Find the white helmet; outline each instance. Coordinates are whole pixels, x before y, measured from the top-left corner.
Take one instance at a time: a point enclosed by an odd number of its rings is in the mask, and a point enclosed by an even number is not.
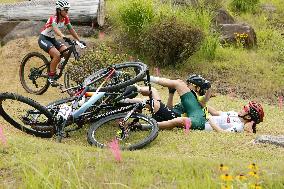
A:
[[[56,9],[60,9],[63,10],[65,8],[70,8],[70,4],[69,1],[65,0],[58,0],[56,3]]]

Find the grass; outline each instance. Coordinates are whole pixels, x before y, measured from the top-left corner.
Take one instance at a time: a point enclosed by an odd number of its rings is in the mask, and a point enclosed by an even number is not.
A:
[[[0,4],[3,3],[13,3],[25,1],[23,0],[0,0]]]
[[[209,188],[220,188],[221,183],[225,183],[220,178],[219,164],[224,164],[229,167],[228,173],[235,176],[249,173],[248,165],[255,162],[260,169],[258,173],[259,177],[258,182],[265,188],[281,188],[283,183],[284,165],[282,158],[284,149],[276,146],[265,144],[254,144],[253,140],[257,136],[249,134],[220,134],[213,132],[193,131],[186,135],[183,130],[177,129],[170,131],[161,131],[157,139],[144,149],[132,152],[122,152],[122,162],[116,162],[109,149],[100,149],[89,146],[86,141],[85,130],[72,134],[70,139],[64,139],[62,144],[56,143],[54,139],[42,139],[29,136],[15,130],[3,121],[1,121],[8,142],[6,146],[0,144],[0,155],[1,159],[0,166],[0,182],[3,188],[13,187],[18,188],[41,188]],[[282,126],[284,122],[282,112],[276,106],[265,105],[266,115],[264,123],[259,126],[257,135],[270,133],[276,135],[284,133]],[[211,99],[210,104],[221,109],[238,109],[245,101],[222,96]],[[255,181],[250,177],[244,184]],[[233,184],[236,186],[240,183],[234,179]],[[161,95],[165,98],[166,90]]]

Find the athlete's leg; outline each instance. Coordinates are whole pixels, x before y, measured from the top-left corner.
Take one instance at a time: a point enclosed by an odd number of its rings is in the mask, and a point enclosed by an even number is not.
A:
[[[160,129],[172,129],[176,127],[179,127],[184,128],[185,126],[185,122],[186,124],[187,119],[190,119],[186,117],[178,117],[176,118],[175,118],[171,120],[160,122],[158,122],[158,125]]]
[[[49,52],[48,52],[52,58],[50,66],[50,71],[51,75],[55,74],[56,73],[56,69],[57,65],[60,61],[60,53],[55,47],[51,47],[53,48],[50,48]]]
[[[175,88],[179,94],[181,96],[186,93],[191,91],[187,86],[187,84],[183,81],[179,79],[177,80],[173,80],[165,78],[155,77],[151,76],[150,81],[154,83],[158,84],[162,86],[171,88]]]
[[[66,49],[68,48],[63,44],[59,47],[59,52],[61,52],[65,50]],[[67,58],[67,56],[68,52],[64,52],[64,57]]]

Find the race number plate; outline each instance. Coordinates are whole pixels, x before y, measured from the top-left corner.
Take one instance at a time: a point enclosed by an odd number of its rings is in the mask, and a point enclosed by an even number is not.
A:
[[[62,104],[60,107],[60,109],[58,115],[58,116],[63,117],[66,121],[68,117],[72,111],[72,107],[66,104]]]

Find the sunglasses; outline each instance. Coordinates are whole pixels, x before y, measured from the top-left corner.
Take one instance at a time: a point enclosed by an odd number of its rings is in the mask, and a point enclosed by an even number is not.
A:
[[[66,12],[68,12],[70,10],[67,8],[62,9]]]

